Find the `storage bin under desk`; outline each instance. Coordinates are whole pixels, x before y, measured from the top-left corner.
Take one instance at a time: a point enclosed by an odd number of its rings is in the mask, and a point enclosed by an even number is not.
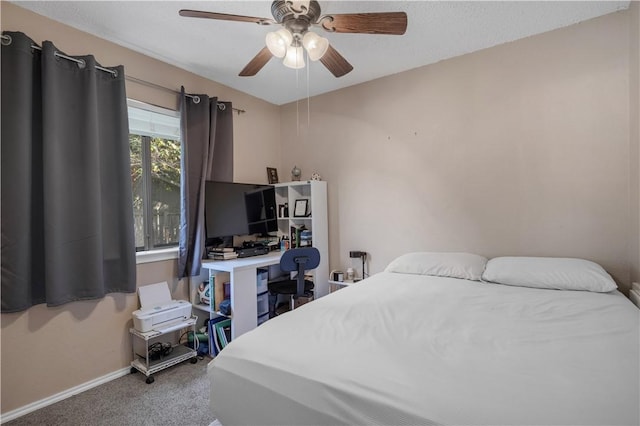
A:
[[[269,294],[266,292],[257,296],[257,316],[260,317],[264,315],[269,313]]]

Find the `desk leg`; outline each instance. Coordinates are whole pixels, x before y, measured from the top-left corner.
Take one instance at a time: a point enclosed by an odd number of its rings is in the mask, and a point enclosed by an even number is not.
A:
[[[232,340],[248,331],[257,327],[257,270],[255,267],[232,272],[230,277],[231,285],[230,291],[231,295],[232,321]]]

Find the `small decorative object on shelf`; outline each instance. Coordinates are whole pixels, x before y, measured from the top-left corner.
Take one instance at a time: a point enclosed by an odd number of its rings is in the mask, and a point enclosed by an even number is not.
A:
[[[278,207],[278,217],[281,218],[287,218],[289,215],[288,203],[283,203],[285,204],[279,204]]]
[[[267,167],[268,181],[269,184],[272,184],[279,183],[277,169],[275,168]]]
[[[283,236],[280,242],[280,249],[281,251],[285,251],[289,249],[289,239],[286,235],[284,236]]]
[[[300,181],[301,174],[301,170],[296,166],[295,165],[291,172],[293,182],[294,181]]]
[[[200,303],[205,304],[210,304],[210,285],[208,281],[204,281],[199,285],[198,292],[199,299]]]
[[[316,181],[320,181],[321,179],[321,177],[319,173],[315,172],[311,174],[311,180]]]

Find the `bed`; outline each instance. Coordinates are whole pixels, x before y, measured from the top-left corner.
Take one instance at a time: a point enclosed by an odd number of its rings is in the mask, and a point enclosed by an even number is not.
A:
[[[615,288],[615,283],[599,265],[579,259],[527,258],[510,257],[490,259],[467,253],[410,253],[395,260],[383,272],[271,320],[231,342],[209,365],[212,410],[223,426],[242,425],[637,425],[639,421],[639,310]]]

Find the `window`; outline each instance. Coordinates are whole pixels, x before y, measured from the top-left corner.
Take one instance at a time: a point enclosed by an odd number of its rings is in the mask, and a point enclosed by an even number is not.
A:
[[[180,213],[181,148],[180,139],[180,120],[178,112],[157,107],[128,99],[130,156],[131,160],[131,180],[132,178],[135,236],[136,250],[140,251],[177,246],[179,241]]]

